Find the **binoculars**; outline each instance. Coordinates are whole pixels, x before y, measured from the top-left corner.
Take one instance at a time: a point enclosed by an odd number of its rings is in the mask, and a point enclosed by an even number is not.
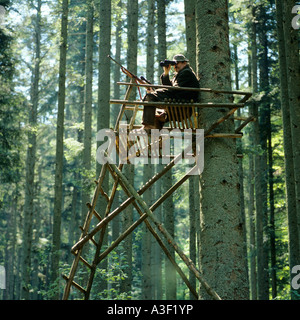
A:
[[[166,66],[173,65],[173,66],[177,64],[177,62],[173,60],[169,60],[165,59],[165,60],[160,62],[160,66],[162,67]]]

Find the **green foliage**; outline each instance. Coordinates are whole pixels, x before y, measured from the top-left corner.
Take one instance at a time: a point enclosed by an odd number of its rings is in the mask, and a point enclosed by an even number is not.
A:
[[[67,161],[70,162],[74,161],[80,154],[82,152],[83,148],[83,144],[73,138],[68,138],[64,140],[64,143],[67,150],[66,149],[65,156]]]
[[[12,49],[11,47],[13,39],[8,35],[6,31],[0,28],[0,84],[1,82],[0,91],[0,168],[1,174],[0,181],[1,183],[8,182],[16,182],[19,178],[17,171],[20,164],[20,141],[21,137],[19,120],[20,121],[19,113],[21,112],[21,103],[22,105],[21,95],[16,93],[14,89],[12,80],[15,70],[14,66],[15,61],[12,57]]]

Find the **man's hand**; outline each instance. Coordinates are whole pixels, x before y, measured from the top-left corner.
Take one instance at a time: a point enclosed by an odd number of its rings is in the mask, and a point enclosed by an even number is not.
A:
[[[171,69],[171,65],[168,65],[163,67],[164,73],[165,76],[169,75],[170,69]]]

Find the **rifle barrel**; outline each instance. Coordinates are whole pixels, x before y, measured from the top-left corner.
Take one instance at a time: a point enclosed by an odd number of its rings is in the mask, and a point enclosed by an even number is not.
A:
[[[122,68],[124,68],[122,65],[109,55],[107,57],[111,59],[111,60],[117,64]]]

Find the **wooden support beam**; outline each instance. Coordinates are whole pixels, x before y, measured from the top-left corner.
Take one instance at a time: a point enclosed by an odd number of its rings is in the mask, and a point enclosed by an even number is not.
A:
[[[211,125],[209,129],[205,130],[205,131],[204,135],[206,136],[214,129],[220,124],[229,118],[238,108],[238,107],[231,109],[226,115],[220,118],[214,123]]]
[[[109,198],[107,194],[103,189],[104,188],[100,187],[100,192],[106,200],[108,202],[109,202]]]
[[[239,103],[245,103],[252,95],[253,94],[249,92],[245,92],[245,96],[241,99],[240,99]]]
[[[83,227],[83,231],[81,237],[81,239],[85,237],[88,232],[89,227],[95,208],[98,197],[99,196],[100,188],[103,182],[107,168],[107,164],[104,164],[101,169],[98,180],[97,179],[97,184],[89,210]],[[78,251],[76,256],[72,264],[70,272],[67,283],[65,287],[63,296],[63,300],[67,300],[69,296],[71,286],[75,275],[82,251],[81,247]]]
[[[102,219],[98,212],[97,212],[94,208],[93,213],[98,220],[101,221]],[[92,206],[90,203],[86,203],[86,204],[89,209],[93,207]],[[83,232],[83,227],[82,230]]]
[[[70,278],[63,274],[62,276],[64,280],[65,280],[72,285],[77,289],[83,293],[84,294],[86,294],[86,290],[81,286],[74,281],[72,280],[70,280]]]
[[[166,107],[179,106],[185,108],[189,108],[194,106],[198,108],[240,108],[244,107],[244,103],[215,103],[211,102],[203,103],[193,103],[171,102],[154,102],[142,101],[132,100],[134,101],[126,100],[121,100],[111,99],[109,104],[121,104],[125,106],[126,105],[146,105],[151,107],[151,106],[155,107],[155,108],[160,106],[162,107]]]
[[[144,221],[147,227],[154,237],[164,252],[167,257],[173,265],[178,273],[194,296],[196,298],[198,298],[198,294],[185,275],[182,270],[176,262],[167,248],[164,244],[161,239],[155,231],[147,220]],[[99,263],[114,249],[130,234],[133,232],[142,221],[139,219],[134,223],[112,243],[110,247],[108,247],[104,252],[103,251],[99,257],[98,263]],[[143,217],[143,215],[140,216]]]
[[[142,219],[138,220],[133,224],[113,242],[99,257],[97,263],[98,264],[114,249],[130,234],[131,234],[134,229],[144,221],[148,229],[154,237],[164,252],[175,268],[178,273],[186,284],[187,286],[195,297],[198,298],[198,294],[185,275],[163,242],[159,236],[152,227],[150,223],[143,217],[143,213],[135,201],[134,200],[133,204],[138,213]],[[115,179],[118,179],[120,184],[129,198],[131,196],[130,192],[126,188],[126,187],[116,174]],[[151,207],[153,212],[157,208],[159,204]],[[177,188],[173,190],[175,191],[177,189]]]
[[[98,263],[99,263],[114,249],[130,234],[144,221],[148,229],[154,237],[164,252],[167,257],[173,265],[176,270],[182,279],[194,296],[196,298],[198,298],[198,294],[185,275],[182,270],[176,262],[167,248],[164,244],[160,237],[158,235],[147,220],[145,215],[142,214],[140,209],[139,208],[139,213],[141,218],[135,222],[121,235],[113,242],[111,246],[106,249],[99,257]]]
[[[126,200],[117,208],[105,217],[101,222],[96,225],[96,227],[83,237],[72,247],[71,252],[76,252],[76,251],[81,249],[86,242],[91,238],[110,221],[121,212],[134,201],[134,197],[132,196]],[[139,194],[143,194],[146,190],[174,166],[177,160],[178,156],[172,160],[161,172],[157,174],[151,179],[139,190]]]
[[[92,268],[91,264],[89,264],[81,255],[79,258],[82,263],[85,264],[90,270]]]
[[[249,122],[257,120],[254,118],[256,117],[251,116],[247,118],[235,131],[235,133],[240,133],[240,132]]]
[[[234,120],[241,121],[246,121],[248,118],[249,117],[239,116],[234,116]]]
[[[192,91],[207,92],[217,94],[225,94],[238,95],[242,95],[247,96],[247,99],[253,94],[250,92],[235,90],[216,90],[209,88],[200,88],[180,87],[176,87],[164,85],[146,84],[140,84],[129,82],[117,82],[118,85],[135,86],[147,88],[157,88],[168,89],[186,91]]]
[[[241,133],[211,133],[213,134],[209,134],[204,137],[207,138],[234,138],[232,139],[238,138],[242,138],[243,136],[243,134]]]
[[[93,237],[89,239],[95,246],[97,246],[97,242],[95,241]],[[82,226],[79,226],[80,230],[84,233],[84,230]],[[71,253],[74,253],[72,254],[76,255],[76,252],[72,252],[72,250]]]
[[[115,124],[114,131],[117,131],[119,126],[119,122],[120,122],[125,111],[126,105],[124,104],[122,104],[121,108],[119,113]],[[124,100],[128,100],[130,96],[130,94],[133,88],[134,80],[135,79],[131,79],[130,85],[127,89],[124,99]]]
[[[197,269],[194,264],[184,253],[179,247],[167,230],[166,230],[154,215],[145,202],[129,182],[122,172],[118,169],[116,165],[110,163],[110,165],[113,170],[119,177],[122,181],[128,190],[136,200],[145,212],[145,213],[153,222],[158,229],[163,235],[166,239],[169,244],[173,247],[180,257],[185,263],[190,270],[196,277],[200,282],[210,296],[217,300],[222,300],[219,296],[209,285]]]
[[[85,296],[85,300],[89,300],[90,293],[92,286],[96,270],[98,257],[103,244],[104,236],[105,236],[106,228],[107,224],[105,224],[101,230],[98,242],[96,245],[96,250],[95,252],[90,274],[88,282]],[[108,197],[108,202],[105,211],[104,218],[105,216],[106,218],[110,211],[115,195],[119,183],[119,179],[115,179],[115,180],[111,193],[110,197]],[[124,164],[120,164],[119,166],[119,170],[122,170]],[[109,170],[109,165],[108,168]]]
[[[134,197],[132,196],[126,200],[117,208],[112,212],[106,216],[103,220],[96,225],[95,228],[83,237],[71,248],[71,252],[75,252],[83,247],[84,244],[91,238],[110,221],[121,212],[134,201]],[[194,146],[194,143],[192,146],[190,145],[165,166],[163,170],[152,177],[138,192],[139,195],[143,194],[146,190],[158,180],[176,164],[178,160],[180,160],[185,153],[191,151]]]

